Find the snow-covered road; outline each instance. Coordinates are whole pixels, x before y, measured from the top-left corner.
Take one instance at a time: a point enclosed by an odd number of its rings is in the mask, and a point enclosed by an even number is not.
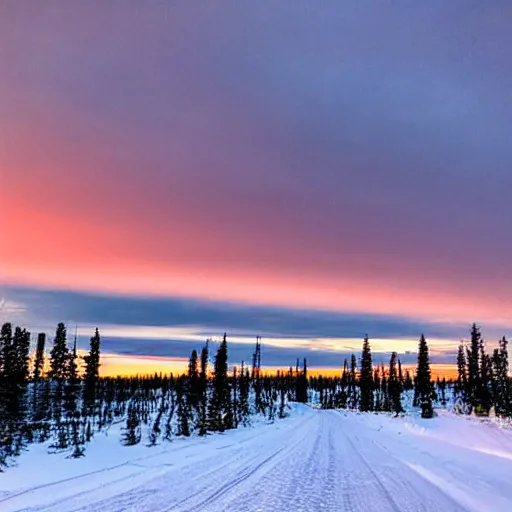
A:
[[[13,491],[6,487],[0,475],[0,511],[8,512],[25,510],[51,512],[203,511],[216,512],[282,511],[397,512],[401,511],[450,512],[496,512],[512,510],[512,441],[510,435],[493,426],[448,416],[427,422],[379,415],[313,410],[303,406],[286,420],[252,429],[244,429],[202,439],[191,439],[137,452],[137,456],[111,465],[107,459],[95,470],[33,485],[28,481]],[[20,465],[9,478],[19,478],[23,469]],[[44,459],[39,459],[42,466],[39,470],[44,471]],[[131,449],[120,447],[127,454]]]

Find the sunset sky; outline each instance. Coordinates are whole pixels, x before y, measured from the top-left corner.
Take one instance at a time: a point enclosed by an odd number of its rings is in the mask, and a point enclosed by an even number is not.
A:
[[[423,331],[429,340],[434,363],[454,363],[458,340],[468,337],[470,323],[479,322],[489,343],[512,333],[512,33],[510,0],[487,2],[467,0],[417,2],[364,0],[195,2],[131,1],[10,1],[0,2],[0,284],[3,298],[0,319],[52,334],[58,321],[65,321],[72,333],[77,325],[82,349],[97,324],[102,334],[105,373],[178,364],[209,337],[229,333],[231,362],[249,359],[256,334],[263,336],[263,364],[286,367],[305,356],[315,368],[340,367],[346,354],[359,349],[365,332],[369,334],[377,363],[397,349],[404,362],[414,362],[417,339]]]

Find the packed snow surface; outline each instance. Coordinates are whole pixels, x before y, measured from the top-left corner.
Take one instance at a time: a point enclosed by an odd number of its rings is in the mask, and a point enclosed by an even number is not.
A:
[[[119,431],[111,430],[108,435],[98,435],[88,447],[86,457],[78,460],[67,459],[64,454],[48,455],[46,445],[33,446],[18,459],[18,464],[0,475],[0,511],[91,512],[252,511],[417,512],[510,512],[512,508],[512,431],[499,428],[495,423],[455,416],[443,411],[433,420],[422,420],[414,416],[396,417],[380,414],[360,414],[355,412],[318,410],[303,406],[294,406],[291,416],[270,425],[263,424],[202,438],[179,439],[150,448],[143,445],[124,447],[119,444]]]

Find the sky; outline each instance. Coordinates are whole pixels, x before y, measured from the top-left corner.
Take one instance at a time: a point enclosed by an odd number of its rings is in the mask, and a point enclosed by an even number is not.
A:
[[[305,355],[315,367],[339,367],[345,354],[360,348],[362,337],[368,332],[378,361],[394,350],[411,360],[421,331],[428,337],[436,364],[452,364],[458,341],[468,337],[470,323],[478,322],[490,343],[512,332],[510,283],[512,243],[512,146],[509,139],[512,128],[512,5],[507,0],[401,1],[224,1],[209,2],[117,1],[36,2],[8,0],[0,3],[0,254],[1,318],[50,333],[58,320],[77,327],[84,349],[95,325],[99,326],[113,372],[129,365],[179,362],[207,338],[229,333],[232,361],[250,357],[255,335],[263,336],[267,366],[287,366]]]

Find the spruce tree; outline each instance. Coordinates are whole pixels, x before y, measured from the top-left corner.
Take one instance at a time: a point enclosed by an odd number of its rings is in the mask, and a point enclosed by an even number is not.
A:
[[[350,380],[349,387],[349,391],[348,395],[349,399],[349,409],[356,409],[357,407],[359,398],[357,393],[356,382],[357,364],[357,360],[355,354],[351,354],[351,359],[350,373],[349,382]]]
[[[8,372],[9,376],[9,380],[8,385],[11,389],[12,397],[12,414],[18,418],[18,421],[22,421],[22,418],[26,412],[26,401],[27,383],[29,375],[29,361],[30,339],[30,332],[17,326],[13,335],[12,351],[12,365]]]
[[[373,374],[371,350],[368,336],[364,337],[361,361],[361,370],[359,382],[361,395],[360,400],[360,411],[371,411],[373,408]]]
[[[69,350],[67,344],[67,339],[66,328],[63,323],[59,323],[57,327],[56,334],[54,340],[54,345],[50,354],[50,377],[60,383],[68,378],[69,364]]]
[[[343,369],[340,384],[340,390],[339,395],[337,401],[337,407],[346,408],[347,406],[347,390],[349,375],[348,361],[345,357],[344,362]]]
[[[414,386],[413,381],[411,377],[411,375],[408,369],[406,369],[405,373],[404,382],[403,386],[405,391],[406,390],[409,391],[413,389]]]
[[[10,323],[4,323],[1,329],[0,336],[0,382],[3,377],[4,373],[4,354],[6,338],[8,338],[10,344],[10,339],[12,336],[12,327]]]
[[[32,407],[32,418],[34,422],[40,421],[44,416],[44,412],[47,408],[43,409],[41,403],[44,390],[41,389],[42,387],[40,380],[42,376],[44,365],[44,353],[46,338],[45,333],[39,333],[38,336],[35,356],[33,378]],[[46,384],[47,379],[46,378],[44,385]]]
[[[157,416],[156,416],[150,435],[150,441],[149,445],[152,446],[156,445],[157,442],[161,433],[161,426],[160,428],[162,418],[165,411],[165,396],[163,392],[162,394],[161,401]]]
[[[286,383],[285,379],[283,375],[278,375],[278,379],[280,395],[279,416],[280,420],[286,417],[287,416],[286,411]]]
[[[380,413],[383,409],[383,399],[381,391],[381,380],[379,368],[375,368],[373,375],[373,388],[375,392],[374,395],[374,401],[373,410]]]
[[[127,416],[126,425],[123,436],[123,444],[127,446],[132,446],[138,444],[141,440],[141,432],[140,421],[137,408],[133,400],[129,404]]]
[[[212,396],[209,413],[210,421],[210,427],[214,430],[218,430],[222,431],[231,426],[233,419],[229,417],[231,412],[231,401],[228,377],[228,364],[227,341],[226,333],[224,335],[223,340],[220,345],[215,358],[213,379],[212,384]]]
[[[307,390],[308,386],[307,367],[307,361],[304,357],[303,366],[303,371],[298,374],[296,378],[296,401],[302,403],[307,403],[308,396],[308,392]]]
[[[396,352],[393,352],[391,356],[389,368],[389,376],[388,387],[392,410],[398,415],[398,414],[403,412],[403,408],[401,402],[401,397],[402,387],[399,376],[397,373],[397,361],[401,372],[401,368],[400,361]]]
[[[458,347],[457,360],[457,373],[458,373],[456,385],[456,390],[457,394],[465,399],[468,385],[467,381],[466,364],[466,356],[463,344],[461,342]]]
[[[2,369],[0,375],[0,466],[10,457],[19,455],[24,443],[24,434],[23,429],[25,422],[25,416],[27,412],[26,396],[28,373],[28,360],[30,341],[30,333],[24,329],[16,327],[13,334],[11,323],[7,323],[2,326],[0,337],[0,345],[2,349]]]
[[[178,426],[177,435],[186,437],[190,436],[189,419],[189,405],[187,400],[186,385],[184,378],[180,377],[176,382],[176,392],[177,412]]]
[[[176,406],[176,402],[175,391],[176,385],[175,380],[172,373],[169,380],[169,397],[170,401],[169,412],[167,416],[165,429],[164,440],[170,441],[172,437],[172,423]]]
[[[100,346],[101,342],[98,328],[96,328],[94,336],[90,338],[90,349],[88,355],[84,356],[85,367],[84,384],[84,404],[89,413],[94,412],[94,409],[96,397],[96,389],[99,378],[100,356]]]
[[[434,414],[432,402],[433,396],[433,389],[431,379],[431,374],[427,341],[422,333],[419,343],[418,358],[415,381],[415,394],[421,407],[421,414],[422,418],[432,418]]]
[[[249,405],[249,396],[250,380],[249,369],[244,370],[244,366],[242,362],[242,365],[239,384],[239,396],[240,394],[239,405],[240,420],[245,426],[248,422],[250,412]]]
[[[44,351],[45,347],[46,337],[45,333],[39,333],[38,336],[36,352],[35,357],[34,368],[34,372],[33,376],[35,383],[40,379],[44,365]]]
[[[69,355],[68,366],[68,378],[71,380],[76,381],[78,377],[77,350],[77,338],[75,333],[73,348]]]
[[[497,415],[502,416],[511,416],[510,387],[510,380],[508,374],[509,370],[508,351],[508,340],[504,337],[499,341],[499,348],[495,349],[492,362],[493,370],[494,396],[495,410]]]
[[[190,405],[196,412],[199,407],[200,396],[201,392],[201,387],[199,371],[198,366],[198,355],[196,350],[193,350],[189,361],[188,372],[188,381],[189,391]]]
[[[77,403],[80,392],[80,382],[78,377],[76,360],[77,358],[76,335],[75,337],[73,348],[69,355],[68,368],[68,378],[64,388],[64,409],[68,418],[72,420],[76,420],[79,416]],[[76,455],[80,451],[76,444],[79,438],[78,430],[78,425],[74,425],[78,421],[73,421],[73,426],[72,441],[75,447]]]
[[[492,405],[492,364],[491,359],[485,350],[485,346],[482,338],[480,345],[480,376],[478,394],[478,404],[475,409],[476,414],[483,416],[488,416]]]
[[[13,360],[14,366],[11,371],[11,374],[14,378],[16,383],[20,386],[24,386],[28,380],[29,374],[29,362],[30,340],[30,333],[25,329],[21,329],[20,327],[16,327],[13,339]]]
[[[389,384],[388,379],[386,376],[385,371],[383,367],[381,367],[381,373],[382,377],[381,382],[381,389],[383,404],[383,411],[387,412],[391,412],[392,408],[392,403],[390,399],[389,390]]]
[[[5,425],[10,416],[9,409],[13,404],[9,405],[12,399],[12,393],[13,373],[15,366],[15,350],[13,340],[12,323],[4,323],[1,329],[0,338],[1,357],[0,378],[0,422],[2,418]]]
[[[85,451],[80,434],[80,423],[78,419],[74,418],[71,423],[72,431],[71,437],[72,441],[73,451],[71,455],[72,458],[79,458],[83,456]]]
[[[199,400],[199,408],[198,423],[197,427],[201,436],[207,435],[207,422],[208,400],[208,362],[209,354],[208,341],[207,341],[201,352],[199,386],[200,393]]]
[[[468,379],[467,392],[468,398],[472,408],[474,408],[479,405],[480,399],[479,395],[482,389],[480,365],[481,349],[482,336],[479,328],[473,323],[471,330],[471,336],[470,345],[467,351],[467,375]]]
[[[238,419],[239,397],[238,381],[237,372],[237,367],[235,366],[233,367],[232,388],[233,392],[232,403],[232,408],[233,428],[238,428]]]
[[[440,391],[441,403],[445,407],[447,403],[446,394],[446,387],[447,385],[446,378],[443,377],[443,378],[440,382],[438,377],[438,387]]]

